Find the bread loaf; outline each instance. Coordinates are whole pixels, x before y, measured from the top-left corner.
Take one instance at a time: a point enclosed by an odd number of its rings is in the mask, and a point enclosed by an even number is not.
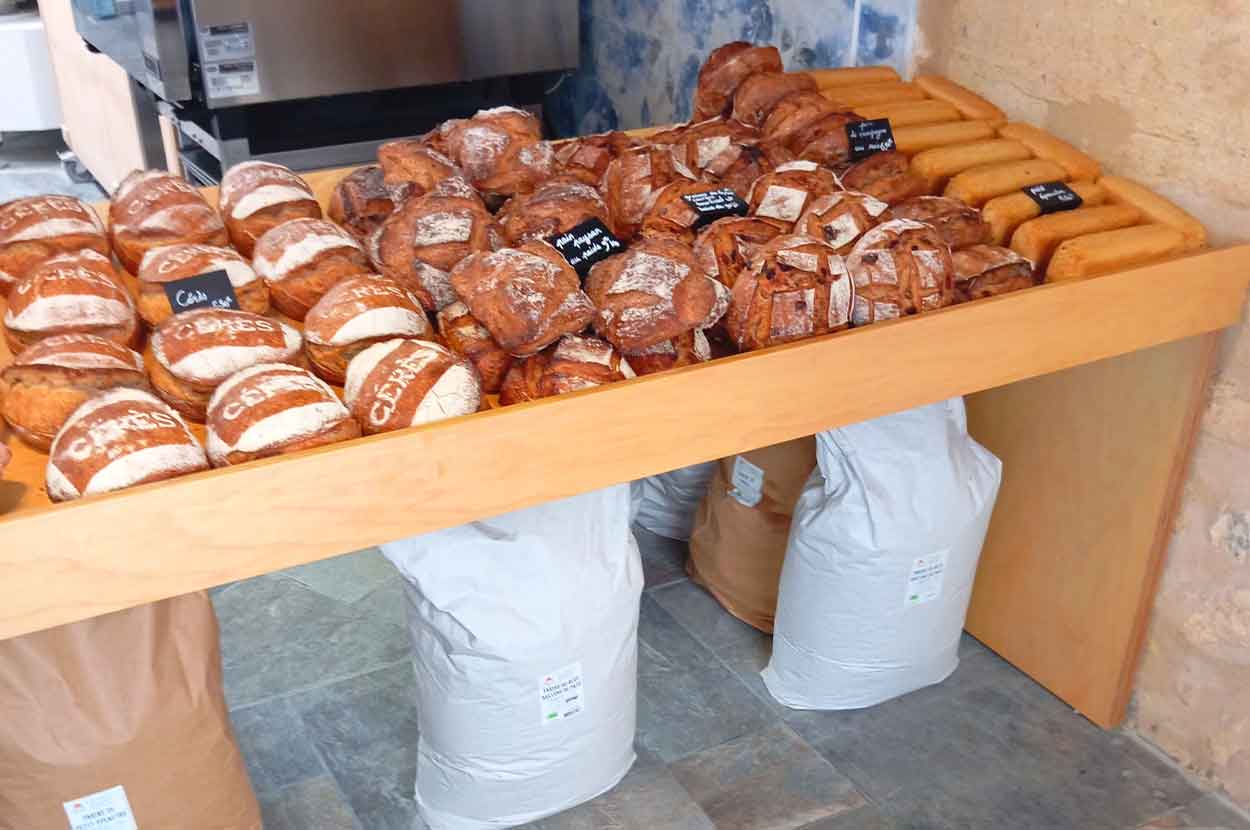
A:
[[[625,355],[624,359],[635,373],[640,376],[710,361],[712,357],[709,341],[703,330],[695,329],[636,353]]]
[[[75,253],[57,255],[46,260],[15,285],[10,293],[3,321],[6,339],[11,351],[15,353],[44,338],[59,334],[78,333],[94,334],[127,346],[136,346],[140,333],[136,311],[131,297],[109,259],[88,249]]]
[[[996,296],[1036,285],[1033,263],[1008,248],[991,245],[976,245],[953,252],[957,303]]]
[[[951,178],[942,195],[958,199],[978,208],[990,199],[1011,193],[1032,185],[1057,181],[1067,181],[1066,171],[1058,163],[1042,159],[1029,160],[982,165],[965,170]]]
[[[0,374],[0,413],[22,440],[35,448],[46,451],[63,424],[77,407],[98,392],[116,387],[149,388],[142,357],[127,347],[94,335],[68,334],[46,338],[24,350]]]
[[[256,243],[253,264],[257,274],[266,281],[274,307],[295,320],[303,320],[310,309],[336,283],[349,276],[371,272],[369,262],[360,244],[338,226],[321,219],[303,218],[277,225],[263,235]]]
[[[872,196],[854,191],[840,191],[819,197],[811,202],[795,224],[795,233],[811,236],[826,242],[840,255],[848,254],[860,237],[867,231],[882,221],[889,208],[886,204]]]
[[[763,126],[774,106],[788,94],[799,91],[817,89],[816,83],[810,76],[798,73],[790,74],[779,72],[758,72],[745,78],[738,86],[733,97],[733,119],[756,128]]]
[[[376,165],[370,165],[353,170],[339,182],[332,194],[327,212],[330,219],[344,228],[359,241],[365,241],[401,203],[415,193],[417,189],[409,182],[388,183],[385,179],[382,168]]]
[[[112,247],[123,267],[132,274],[136,274],[145,253],[153,248],[182,243],[224,245],[228,242],[226,229],[221,218],[195,187],[180,177],[161,171],[134,171],[120,183],[110,202],[109,217]]]
[[[236,372],[257,364],[282,363],[298,363],[301,358],[302,337],[295,328],[277,320],[240,310],[201,308],[170,317],[154,331],[151,340],[152,357],[151,378],[157,394],[191,421],[204,421],[211,395],[221,383]]]
[[[476,412],[481,405],[482,395],[480,380],[472,364],[438,344],[417,340],[394,339],[372,344],[352,359],[347,371],[345,398],[351,411],[361,425],[366,435],[407,428]]]
[[[748,267],[759,247],[787,231],[787,225],[779,220],[759,217],[727,217],[712,222],[699,233],[693,248],[695,260],[703,271],[719,281],[728,288],[732,288],[742,270]]]
[[[695,226],[699,219],[699,212],[685,200],[686,196],[714,191],[723,188],[721,184],[715,182],[679,180],[666,186],[656,193],[653,202],[643,218],[640,233],[644,238],[667,237],[677,239],[688,245],[693,244],[695,237]]]
[[[637,352],[674,338],[690,330],[709,328],[723,316],[728,306],[729,293],[725,286],[708,275],[697,263],[690,246],[670,238],[659,237],[645,239],[625,252],[597,263],[591,270],[586,281],[586,291],[595,306],[595,329],[605,339],[623,352]]]
[[[764,175],[754,182],[748,195],[748,199],[751,215],[778,220],[787,224],[787,230],[797,221],[811,201],[821,196],[841,191],[842,186],[833,172],[811,161],[796,161],[781,165],[772,172]]]
[[[342,384],[346,378],[347,366],[354,357],[374,343],[399,338],[434,339],[434,332],[418,299],[399,284],[385,277],[369,274],[349,277],[332,287],[310,311],[305,320],[305,349],[315,372],[330,383]]]
[[[1186,251],[1192,242],[1183,231],[1169,224],[1154,223],[1079,236],[1061,243],[1054,253],[1046,270],[1045,281],[1049,283],[1095,277],[1143,265],[1176,256]]]
[[[49,195],[21,198],[0,204],[0,299],[6,297],[11,288],[36,266],[52,256],[89,249],[106,256],[111,252],[105,227],[99,216],[89,205],[74,197]]]
[[[914,78],[913,82],[931,97],[952,104],[965,118],[990,121],[997,128],[1006,123],[1005,114],[997,107],[987,100],[954,82],[936,75],[919,75]]]
[[[1058,246],[1067,240],[1081,236],[1133,226],[1143,218],[1136,208],[1122,204],[1106,204],[1052,213],[1032,219],[1020,225],[1011,236],[1010,248],[1033,263],[1038,274],[1044,274],[1051,257]]]
[[[934,228],[921,223],[900,219],[882,223],[864,234],[846,259],[857,297],[852,318],[856,326],[942,308],[954,302],[954,267],[949,248]]]
[[[377,151],[378,162],[383,174],[383,182],[386,186],[401,188],[410,195],[419,196],[428,193],[441,181],[452,176],[464,176],[463,171],[447,156],[428,146],[418,139],[401,139],[382,144]]]
[[[65,422],[52,444],[46,472],[46,488],[51,501],[60,502],[164,480],[206,469],[208,465],[203,448],[179,415],[147,391],[128,388],[115,388],[98,394],[77,407]]]
[[[467,305],[460,300],[439,310],[437,317],[439,333],[450,350],[473,363],[478,372],[484,394],[498,394],[504,378],[513,362],[512,356],[498,345],[487,329],[472,316]]]
[[[651,145],[632,149],[621,154],[609,164],[600,190],[608,207],[615,233],[626,240],[637,235],[643,218],[659,190],[680,178],[695,179],[693,172],[672,155],[671,148]]]
[[[220,385],[210,400],[207,419],[207,446],[209,459],[215,467],[238,464],[261,458],[290,453],[351,439],[360,436],[360,426],[328,385],[303,368],[280,363],[255,365],[237,372]]]
[[[931,196],[918,196],[894,205],[882,219],[886,221],[893,219],[906,219],[931,225],[953,250],[989,242],[990,228],[978,211],[957,200]]]
[[[624,152],[640,145],[636,140],[622,132],[614,131],[559,142],[553,146],[557,174],[572,176],[594,187],[598,188],[611,161]]]
[[[842,184],[847,189],[865,193],[892,205],[926,193],[927,189],[925,181],[911,170],[908,158],[895,150],[874,154],[852,165],[842,176]]]
[[[322,218],[321,208],[308,184],[291,170],[283,165],[262,161],[248,161],[233,166],[224,172],[219,189],[219,210],[228,231],[231,243],[245,257],[252,257],[256,243],[269,229],[288,221],[300,218]]]
[[[502,382],[498,398],[500,406],[505,407],[539,399],[543,397],[541,385],[542,378],[550,363],[550,356],[553,346],[534,354],[514,361],[509,368]]]
[[[897,101],[860,105],[852,109],[865,119],[888,119],[894,128],[923,125],[944,124],[960,121],[962,117],[958,109],[945,101],[935,100],[923,101]],[[983,120],[994,129],[997,125]]]
[[[689,170],[695,175],[718,179],[731,167],[746,146],[757,144],[761,136],[756,130],[734,121],[718,117],[690,125],[670,147],[676,164]]]
[[[838,111],[827,115],[797,131],[787,144],[800,159],[812,161],[834,170],[842,170],[849,163],[850,147],[847,125],[864,119],[854,113],[845,111]]]
[[[590,219],[598,219],[610,229],[611,225],[606,204],[596,189],[575,177],[559,176],[538,185],[533,192],[512,197],[498,212],[496,218],[507,244],[514,245],[533,239],[544,240],[567,231]]]
[[[229,248],[197,244],[176,244],[150,250],[145,254],[138,270],[138,313],[149,326],[156,326],[174,314],[165,287],[168,283],[215,271],[224,271],[233,289],[240,309],[262,315],[269,310],[269,288],[242,256]]]
[[[504,197],[531,191],[538,184],[551,176],[555,163],[552,147],[541,139],[541,126],[534,114],[512,107],[504,106],[478,112],[471,118],[450,127],[443,136],[449,155],[464,172],[469,182],[484,194]]]
[[[987,201],[981,209],[982,217],[991,227],[990,245],[1007,245],[1013,233],[1020,224],[1041,215],[1041,209],[1035,200],[1022,190],[996,197]],[[1103,204],[1108,198],[1106,191],[1099,184],[1078,181],[1069,183],[1069,187],[1082,201],[1082,205],[1089,206]]]
[[[513,248],[469,255],[450,274],[451,283],[472,314],[491,334],[500,347],[515,356],[525,356],[539,351],[565,334],[579,332],[590,323],[595,311],[590,299],[581,289],[577,273],[554,248],[545,243],[534,240]]]
[[[1016,122],[1004,125],[998,132],[1002,137],[1020,142],[1027,146],[1035,156],[1055,162],[1061,165],[1072,179],[1083,180],[1095,180],[1101,175],[1101,167],[1099,163],[1067,142],[1027,123]]]
[[[761,137],[767,141],[787,144],[797,132],[838,111],[838,107],[818,91],[808,89],[789,93],[775,104],[761,128]]]
[[[596,387],[636,377],[632,367],[610,344],[596,337],[569,334],[562,337],[555,345],[540,353],[516,362],[506,376],[500,396],[500,403],[504,406]]]
[[[745,79],[756,73],[779,73],[783,71],[782,58],[774,46],[756,46],[744,41],[734,41],[720,46],[712,51],[699,70],[693,104],[693,119],[697,121],[716,116],[727,115],[732,107],[736,90]]]

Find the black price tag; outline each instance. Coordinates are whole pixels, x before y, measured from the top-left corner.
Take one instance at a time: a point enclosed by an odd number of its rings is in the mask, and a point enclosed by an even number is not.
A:
[[[240,309],[236,296],[226,271],[217,270],[163,284],[164,289],[174,314],[206,307],[226,309]]]
[[[730,188],[719,189],[691,194],[682,197],[685,202],[697,212],[698,217],[692,228],[697,229],[718,219],[730,216],[745,216],[748,212],[748,205]]]
[[[593,265],[623,250],[625,244],[610,232],[603,222],[596,218],[591,218],[577,225],[568,231],[548,238],[548,242],[553,245],[576,271],[582,277],[586,276]]]
[[[858,161],[880,152],[895,150],[896,145],[889,119],[882,118],[848,123],[845,127],[849,144],[849,160]]]
[[[1043,215],[1056,212],[1076,209],[1082,206],[1083,202],[1082,198],[1065,184],[1057,181],[1038,184],[1023,188],[1024,192],[1036,203]]]

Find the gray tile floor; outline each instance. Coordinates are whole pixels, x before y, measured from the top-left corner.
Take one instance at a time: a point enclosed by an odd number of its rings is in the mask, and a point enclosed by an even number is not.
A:
[[[540,830],[672,830],[725,829],[894,830],[901,828],[1142,828],[1250,828],[1250,823],[1127,733],[1100,731],[968,636],[961,647],[961,666],[948,682],[860,712],[820,713],[790,711],[772,702],[757,675],[769,653],[770,639],[733,619],[683,575],[683,547],[640,530],[647,581],[639,629],[638,763],[618,788],[595,801],[538,823]],[[269,830],[421,830],[411,802],[418,731],[399,577],[376,551],[367,551],[239,583],[213,592],[221,620],[228,701]]]
[[[58,130],[22,133],[4,133],[0,142],[0,202],[32,195],[55,194],[71,195],[90,201],[106,199],[107,195],[95,182],[81,183],[72,181],[63,169],[57,153],[66,149]]]

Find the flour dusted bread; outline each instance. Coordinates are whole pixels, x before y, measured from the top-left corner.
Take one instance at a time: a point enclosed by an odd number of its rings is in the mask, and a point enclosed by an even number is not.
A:
[[[272,303],[279,311],[296,320],[303,320],[307,313],[332,286],[348,276],[371,271],[369,262],[360,244],[344,230],[322,219],[302,218],[277,225],[263,235],[256,243],[252,266],[269,288]]]
[[[117,388],[99,393],[77,407],[65,422],[52,444],[46,471],[46,488],[51,501],[60,502],[164,480],[206,469],[208,465],[204,450],[180,416],[164,403],[148,392],[129,388]]]
[[[710,361],[712,356],[710,343],[704,331],[699,329],[695,329],[641,351],[625,355],[624,358],[635,373],[640,376]]]
[[[648,145],[626,151],[611,162],[604,175],[601,191],[608,206],[615,234],[627,240],[637,234],[644,216],[653,203],[657,193],[665,186],[682,178],[693,181],[695,174],[676,158],[669,147],[660,145]]]
[[[693,124],[681,131],[674,142],[669,145],[675,160],[695,175],[716,179],[721,178],[742,153],[744,147],[756,144],[760,138],[759,131],[738,122],[718,117]]]
[[[553,148],[541,139],[541,126],[534,114],[512,107],[504,106],[477,112],[471,119],[448,122],[439,131],[449,157],[459,165],[470,183],[484,194],[503,197],[531,191],[538,184],[551,176],[555,163]]]
[[[0,299],[4,298],[12,287],[36,266],[52,256],[89,249],[106,256],[111,252],[105,227],[99,216],[90,206],[78,199],[68,196],[48,195],[22,198],[0,204]]]
[[[791,228],[813,199],[843,190],[842,185],[832,171],[811,161],[800,160],[778,166],[773,172],[763,175],[753,183],[747,198],[751,215],[780,221],[787,224],[787,229]]]
[[[862,235],[883,220],[888,208],[887,204],[870,195],[853,191],[839,191],[819,197],[810,203],[795,224],[795,232],[820,239],[830,245],[840,255],[847,255]]]
[[[909,220],[898,219],[882,223],[864,234],[845,260],[857,294],[852,320],[855,326],[938,309],[955,301],[954,268],[949,247],[931,226]]]
[[[327,211],[329,218],[352,234],[359,241],[365,241],[399,205],[417,191],[411,183],[401,181],[394,183],[387,182],[382,168],[375,164],[355,169],[341,180],[333,191]]]
[[[251,460],[299,451],[358,437],[361,433],[359,425],[330,387],[305,369],[291,365],[270,363],[253,366],[235,373],[219,386],[209,402],[207,422],[207,445],[209,460],[217,467],[244,463]]]
[[[198,244],[176,244],[148,250],[138,269],[138,289],[137,308],[142,319],[150,326],[157,326],[174,314],[165,288],[168,283],[215,271],[225,271],[241,310],[262,314],[269,310],[270,300],[269,288],[242,256],[230,248]]]
[[[957,303],[996,296],[1036,285],[1033,262],[1008,248],[991,245],[976,245],[953,252]]]
[[[724,186],[716,182],[679,180],[666,186],[656,193],[651,205],[643,218],[639,234],[644,238],[657,237],[668,237],[677,239],[689,245],[695,241],[695,227],[700,215],[684,198],[688,196],[719,190]]]
[[[46,452],[59,429],[75,409],[98,392],[118,387],[148,389],[148,383],[142,357],[127,347],[94,335],[84,334],[67,334],[46,338],[24,350],[0,374],[0,412],[16,434],[29,445]]]
[[[347,404],[367,435],[407,428],[476,412],[481,404],[481,383],[473,364],[438,344],[417,340],[395,339],[373,344],[353,358],[348,368],[344,390]]]
[[[401,139],[382,144],[376,152],[384,184],[389,187],[398,188],[407,194],[419,196],[429,192],[441,181],[452,176],[463,176],[463,172],[450,158],[417,139]]]
[[[569,334],[562,337],[556,344],[540,353],[516,362],[506,376],[500,395],[500,403],[504,406],[601,386],[635,377],[635,373],[627,359],[623,358],[608,342],[596,337]]]
[[[990,228],[978,211],[957,200],[931,196],[918,196],[894,205],[885,215],[882,220],[906,219],[930,225],[953,250],[989,242]]]
[[[486,328],[471,313],[467,305],[460,300],[439,310],[437,317],[439,333],[450,350],[473,363],[478,372],[484,394],[495,394],[499,392],[505,376],[514,361],[513,357],[497,343]]]
[[[693,117],[696,121],[716,116],[727,115],[733,106],[735,93],[743,81],[755,73],[780,73],[783,69],[782,58],[774,46],[756,46],[744,41],[734,41],[720,46],[713,50],[700,68],[693,103]]]
[[[619,130],[567,140],[553,145],[555,161],[555,174],[574,177],[598,189],[610,162],[629,149],[639,146],[639,142]]]
[[[787,231],[787,224],[779,220],[760,217],[727,217],[712,222],[700,231],[692,250],[696,261],[703,271],[731,289],[742,270],[748,267],[759,247]]]
[[[237,250],[246,257],[252,257],[257,240],[272,228],[287,221],[300,218],[321,218],[322,212],[319,204],[307,183],[290,169],[282,165],[264,161],[248,161],[233,166],[224,173],[219,188],[219,211],[229,234],[230,241]]]
[[[763,125],[774,107],[781,99],[794,92],[817,89],[815,81],[808,75],[796,73],[772,72],[759,72],[746,77],[734,92],[732,114],[734,119],[750,126],[758,128]]]
[[[348,365],[355,356],[375,343],[396,338],[416,338],[430,340],[435,336],[427,316],[418,299],[401,285],[385,277],[367,274],[347,278],[331,288],[305,318],[305,349],[315,372],[323,378],[338,385],[344,382]]]
[[[215,209],[207,203],[198,189],[180,177],[163,171],[134,171],[120,183],[110,202],[109,219],[113,250],[126,270],[135,275],[146,252],[154,248],[179,243],[193,243],[225,245],[228,241],[225,225]]]
[[[838,111],[838,107],[817,90],[806,89],[790,93],[778,101],[761,126],[760,133],[764,140],[785,144],[798,132],[827,116]]]
[[[565,232],[590,219],[597,219],[610,229],[611,225],[606,203],[595,188],[576,177],[563,175],[539,184],[531,193],[517,195],[508,200],[495,217],[507,243],[513,245],[533,239],[546,239]]]
[[[140,333],[137,314],[131,297],[109,259],[90,249],[75,253],[58,255],[46,260],[15,285],[10,293],[3,321],[6,339],[11,351],[15,353],[44,338],[65,333],[90,333],[129,346],[136,346]]]
[[[853,164],[842,174],[841,182],[846,189],[866,193],[892,205],[926,193],[927,187],[925,181],[911,170],[908,158],[897,151],[878,152]]]

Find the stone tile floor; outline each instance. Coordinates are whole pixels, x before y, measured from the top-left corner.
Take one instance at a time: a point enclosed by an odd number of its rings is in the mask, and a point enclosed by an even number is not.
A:
[[[95,182],[80,183],[72,181],[64,171],[56,153],[66,149],[59,131],[40,131],[42,132],[4,133],[0,142],[0,202],[31,195],[60,194],[76,196],[88,201],[103,200],[108,196]]]
[[[791,712],[772,701],[756,674],[769,657],[769,638],[738,622],[683,576],[683,546],[639,530],[647,580],[639,628],[638,762],[620,786],[595,801],[537,823],[539,830],[697,830],[702,827],[729,830],[897,830],[911,828],[1250,829],[1250,823],[1215,795],[1204,792],[1132,735],[1097,729],[970,637],[964,637],[959,670],[946,682],[867,710],[836,713]],[[399,577],[377,551],[366,551],[219,588],[213,595],[221,621],[227,694],[237,732],[270,830],[420,830],[412,800],[418,730]]]

